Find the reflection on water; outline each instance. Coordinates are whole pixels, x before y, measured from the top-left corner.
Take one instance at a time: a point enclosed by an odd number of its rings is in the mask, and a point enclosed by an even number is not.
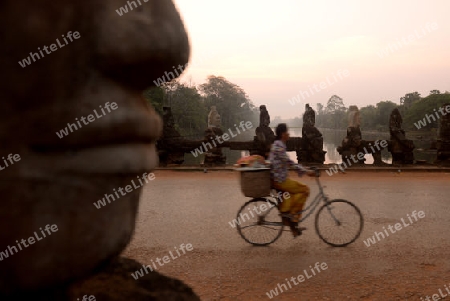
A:
[[[327,151],[324,164],[337,163],[342,163],[341,157],[336,149],[342,142],[346,134],[345,130],[318,129],[322,132],[324,139],[324,150]],[[432,164],[436,159],[436,152],[428,150],[430,146],[430,141],[420,140],[414,140],[416,148],[414,151],[415,160],[424,160]],[[248,154],[248,152],[244,151],[229,150],[228,148],[223,148],[223,153],[227,159],[227,164],[233,164],[241,157]],[[389,133],[365,132],[363,130],[362,134],[364,140],[381,140],[383,139],[387,140],[390,138]],[[196,158],[191,154],[185,154],[185,161],[184,165],[199,165],[203,160],[203,155]],[[392,155],[386,150],[382,150],[382,161],[389,164],[392,162]],[[301,137],[301,128],[290,128],[290,133],[291,137]],[[373,164],[373,156],[369,154],[365,156],[366,160],[366,164]],[[297,163],[296,152],[289,152],[289,157]]]

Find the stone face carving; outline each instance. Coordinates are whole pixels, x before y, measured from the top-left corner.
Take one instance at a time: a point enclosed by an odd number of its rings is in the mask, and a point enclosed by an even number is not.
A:
[[[175,65],[188,63],[189,43],[184,27],[172,1],[162,0],[143,3],[139,10],[122,17],[118,16],[115,10],[124,4],[117,1],[47,1],[43,10],[42,3],[32,2],[19,8],[14,0],[3,0],[0,15],[0,30],[4,45],[0,50],[1,110],[0,155],[19,154],[21,161],[0,172],[0,189],[2,196],[0,207],[0,228],[8,230],[0,232],[0,249],[5,250],[9,246],[17,247],[16,240],[27,239],[42,226],[57,224],[58,232],[22,250],[0,262],[0,296],[34,289],[51,288],[88,275],[101,265],[118,256],[128,243],[134,229],[136,213],[141,189],[136,189],[116,201],[98,210],[93,204],[120,187],[124,187],[156,166],[155,142],[162,130],[161,120],[139,95],[141,91]],[[49,54],[43,50],[58,38],[62,42],[61,36],[78,30],[80,38]],[[100,111],[115,102],[118,109],[76,129],[94,110]],[[29,56],[31,52],[43,57],[22,68],[18,63]],[[59,138],[55,133],[66,127],[73,124],[67,136]]]
[[[219,114],[217,111],[216,106],[212,106],[208,116],[208,128],[210,128],[215,127],[220,128],[221,124],[221,119]]]

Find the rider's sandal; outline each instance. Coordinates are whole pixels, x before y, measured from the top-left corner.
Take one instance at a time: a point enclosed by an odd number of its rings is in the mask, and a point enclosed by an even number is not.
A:
[[[286,216],[282,216],[282,221],[284,226],[290,226],[290,222],[291,222],[290,218]]]
[[[306,230],[306,228],[304,227],[298,227],[298,222],[295,222],[291,221],[290,224],[290,228],[293,234],[294,238],[298,237],[298,236],[302,235],[302,231]]]
[[[291,221],[294,217],[295,216],[289,213],[283,213],[283,212],[279,214],[282,218],[283,225],[288,226],[289,226],[294,236],[294,238],[301,235],[303,233],[301,232],[307,229],[308,228],[302,227],[298,227],[298,222]]]
[[[298,237],[298,236],[302,235],[302,231],[299,229],[295,227],[291,227],[291,230],[294,238]]]

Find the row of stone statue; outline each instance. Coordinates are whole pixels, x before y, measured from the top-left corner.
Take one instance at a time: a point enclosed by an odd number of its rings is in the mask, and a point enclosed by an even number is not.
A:
[[[386,148],[392,155],[392,164],[415,164],[413,151],[415,146],[412,140],[406,139],[406,135],[402,127],[403,119],[397,107],[392,111],[389,122],[390,138],[384,145],[377,141],[363,140],[361,132],[361,116],[357,106],[350,106],[348,117],[348,126],[346,135],[341,144],[337,149],[342,158],[342,162],[349,162],[350,158],[357,158],[357,164],[365,164],[364,156],[357,156],[361,154],[371,154],[376,165],[384,164],[381,158],[381,151]],[[163,136],[157,143],[162,165],[173,164],[181,164],[184,160],[184,153],[213,140],[217,136],[223,135],[220,116],[214,105],[208,115],[208,126],[205,132],[203,140],[194,141],[183,139],[174,128],[173,117],[169,107],[164,107],[164,131]],[[204,165],[225,165],[226,159],[222,152],[223,147],[239,150],[247,150],[252,154],[267,156],[271,145],[275,139],[275,135],[270,126],[270,115],[265,105],[261,105],[259,125],[255,132],[254,140],[245,142],[231,141],[211,148],[205,152]],[[316,113],[307,103],[303,116],[302,137],[291,137],[287,143],[288,151],[296,151],[298,162],[324,164],[326,153],[323,149],[323,135],[315,126]],[[448,163],[450,159],[450,116],[444,116],[440,121],[440,132],[437,144],[437,163]]]

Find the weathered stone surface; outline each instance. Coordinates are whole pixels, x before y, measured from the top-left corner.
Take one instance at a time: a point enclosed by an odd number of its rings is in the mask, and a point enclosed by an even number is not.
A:
[[[182,145],[184,141],[179,132],[175,128],[175,123],[173,115],[170,107],[165,106],[163,109],[163,134],[157,142],[157,146],[160,166],[166,166],[169,164],[182,164],[184,161],[184,152],[179,150]]]
[[[200,300],[192,290],[181,281],[165,276],[157,272],[150,272],[144,276],[135,280],[131,275],[142,268],[142,264],[131,259],[123,258],[117,258],[103,267],[88,278],[65,286],[61,286],[59,289],[50,291],[39,291],[31,293],[11,296],[2,296],[2,300],[7,301],[11,300],[64,301],[82,300],[83,296],[93,296],[100,301],[121,301],[125,300],[142,301],[198,301]]]
[[[0,172],[0,189],[2,196],[0,207],[0,251],[15,244],[16,240],[26,239],[47,224],[57,224],[59,231],[0,262],[0,294],[56,286],[87,275],[100,264],[118,255],[128,243],[133,230],[140,188],[101,209],[97,209],[92,205],[106,193],[111,194],[113,190],[130,184],[130,180],[157,166],[155,142],[162,130],[160,119],[141,97],[141,91],[175,65],[186,63],[190,54],[187,36],[178,13],[170,0],[156,0],[142,3],[140,7],[121,17],[116,12],[125,2],[117,0],[75,1],[71,0],[30,2],[24,5],[12,0],[4,0],[0,12],[0,30],[4,47],[0,48],[0,64],[1,98],[0,156],[19,153],[21,161]],[[79,33],[81,37],[23,68],[17,63],[40,49],[62,39],[69,31]],[[101,110],[107,102],[116,103],[118,108],[75,130],[66,137],[59,138],[55,133],[80,119]]]
[[[322,134],[315,126],[315,111],[307,103],[305,106],[305,112],[303,116],[302,138],[302,142],[301,149],[297,151],[297,157],[299,162],[303,162],[307,163],[309,162],[322,164],[325,160],[325,155],[326,153],[323,149],[323,138]]]
[[[303,117],[303,126],[310,126],[314,127],[315,125],[315,116],[316,114],[314,110],[308,105],[310,104],[306,104],[305,107],[305,111]]]
[[[275,135],[273,131],[269,126],[271,121],[269,113],[265,105],[260,105],[260,122],[259,126],[255,129],[255,142],[257,145],[258,151],[250,151],[250,155],[260,155],[267,158],[270,151],[271,144],[275,141]]]
[[[406,134],[402,127],[403,120],[399,111],[396,107],[391,113],[389,122],[390,136],[391,141],[390,141],[388,149],[392,155],[392,164],[414,164],[414,156],[413,151],[415,146],[412,140],[406,139]]]
[[[221,137],[224,133],[220,128],[216,127],[209,127],[205,132],[205,138],[202,143],[202,147],[205,152],[205,155],[203,164],[206,166],[218,166],[226,164],[226,158],[222,152],[223,143],[221,144],[215,141],[217,136]]]
[[[174,134],[173,130],[170,130],[171,123],[170,118],[166,118],[167,128],[166,132],[172,133],[174,137],[168,134],[164,134],[163,138],[158,143],[158,148],[160,155],[164,154],[165,158],[171,155],[181,157],[181,152],[188,153],[198,148],[203,150],[207,147],[203,164],[206,166],[220,166],[226,164],[226,159],[221,150],[225,147],[234,150],[248,150],[251,155],[259,155],[267,157],[271,146],[275,140],[275,135],[270,126],[270,116],[265,105],[260,105],[260,124],[256,129],[253,141],[222,141],[222,143],[213,143],[217,136],[222,136],[223,132],[220,128],[213,126],[208,128],[205,132],[205,138],[202,140],[188,140],[178,136],[178,133]],[[323,139],[322,135],[314,125],[315,121],[315,112],[310,107],[307,113],[309,114],[308,125],[303,127],[303,137],[291,137],[287,143],[287,147],[288,151],[295,151],[299,162],[324,163],[326,152],[322,150],[323,144]],[[209,115],[209,119],[219,115],[214,106]]]
[[[350,106],[349,111],[349,126],[347,129],[347,136],[343,139],[341,147],[340,145],[337,149],[342,158],[342,163],[348,167],[355,164],[364,164],[366,160],[364,157],[367,154],[372,154],[374,161],[373,165],[380,165],[384,164],[381,157],[381,152],[384,148],[381,144],[381,140],[371,141],[363,140],[360,127],[361,121],[359,110],[357,106]]]

